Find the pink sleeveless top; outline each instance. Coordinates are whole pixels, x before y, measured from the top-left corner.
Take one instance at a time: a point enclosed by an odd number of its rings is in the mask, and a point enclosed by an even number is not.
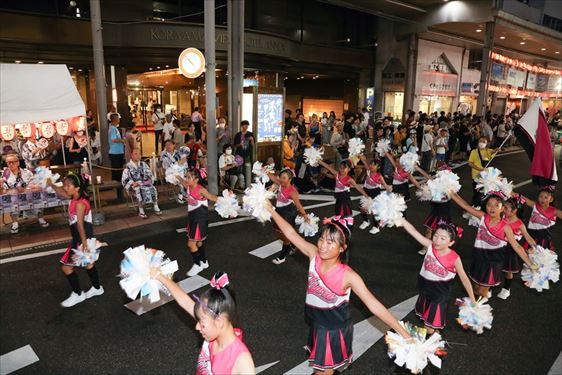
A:
[[[214,354],[213,349],[214,341],[210,342],[205,341],[202,346],[200,353],[198,357],[196,373],[198,375],[225,375],[232,374],[233,368],[237,360],[240,355],[249,351],[247,347],[242,340],[242,332],[240,329],[234,328],[236,339],[219,353]]]
[[[202,206],[208,207],[208,202],[207,198],[206,198],[200,194],[201,186],[202,185],[198,185],[193,189],[188,189],[187,204],[188,208],[188,212],[194,211],[196,209]]]

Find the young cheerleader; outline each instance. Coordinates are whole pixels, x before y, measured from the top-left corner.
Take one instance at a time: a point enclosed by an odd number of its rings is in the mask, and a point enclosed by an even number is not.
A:
[[[506,200],[504,211],[506,220],[513,232],[515,238],[518,242],[524,237],[529,245],[534,248],[536,244],[532,237],[528,233],[522,220],[518,217],[518,213],[524,203],[523,199],[518,195],[514,194],[513,196]],[[505,300],[510,296],[510,286],[513,278],[513,274],[520,272],[520,264],[519,257],[509,243],[505,249],[505,254],[503,270],[505,278],[504,281],[504,286],[498,294],[498,298]]]
[[[346,159],[341,162],[338,173],[337,171],[320,159],[319,164],[325,168],[333,177],[336,181],[334,192],[334,196],[336,200],[335,207],[335,216],[346,217],[352,217],[352,212],[350,188],[353,187],[364,196],[368,198],[369,197],[365,192],[362,187],[358,185],[355,181],[349,174],[352,168],[352,164],[350,160]]]
[[[203,270],[209,267],[205,252],[203,241],[207,238],[208,218],[208,199],[216,203],[217,197],[209,192],[200,184],[202,178],[199,170],[195,168],[191,168],[187,170],[185,179],[178,177],[179,182],[187,189],[187,204],[188,212],[187,235],[188,239],[187,246],[193,258],[194,264],[187,273],[187,276],[195,276]]]
[[[100,284],[97,270],[94,262],[85,267],[91,282],[92,286],[86,293],[82,292],[79,282],[78,276],[74,270],[76,266],[73,261],[73,253],[72,249],[77,249],[82,244],[82,251],[87,252],[93,249],[88,249],[87,240],[93,237],[93,227],[91,207],[86,191],[88,184],[87,180],[81,176],[70,172],[65,178],[63,183],[63,187],[58,187],[48,180],[48,185],[54,189],[57,194],[70,200],[68,211],[70,230],[72,238],[71,243],[60,260],[62,266],[62,270],[70,284],[72,291],[69,297],[60,304],[64,307],[71,307],[89,298],[104,294],[104,289]]]
[[[242,332],[239,328],[235,328],[238,315],[235,296],[229,285],[228,274],[217,272],[210,281],[211,288],[207,290],[199,297],[194,296],[196,302],[174,282],[162,274],[159,268],[154,268],[151,272],[151,277],[160,282],[168,289],[179,305],[197,321],[196,329],[200,332],[204,340],[197,362],[196,375],[202,375],[255,374],[255,367],[251,354],[242,339]]]
[[[405,230],[423,246],[427,249],[418,278],[419,295],[415,307],[415,312],[423,322],[430,334],[436,330],[445,328],[447,311],[451,293],[451,285],[457,273],[468,295],[474,304],[475,298],[472,286],[465,272],[459,255],[450,248],[455,242],[457,228],[449,222],[440,222],[436,227],[433,237],[429,239],[418,232],[410,222],[404,218],[400,221]]]
[[[273,183],[279,186],[276,202],[276,211],[289,223],[294,226],[297,215],[297,211],[308,221],[308,216],[300,201],[297,189],[292,183],[293,175],[293,170],[285,168],[279,173],[279,177],[276,176],[274,172],[268,171],[268,175]],[[292,251],[290,242],[276,226],[275,229],[279,238],[283,243],[281,251],[277,255],[272,261],[274,264],[278,265],[284,263],[288,254]]]
[[[523,198],[528,206],[532,208],[531,216],[528,223],[528,229],[529,233],[535,240],[538,245],[544,248],[554,251],[555,249],[554,243],[550,229],[555,223],[557,218],[562,219],[562,210],[558,209],[551,204],[554,202],[554,186],[545,186],[540,189],[537,200],[536,202],[523,196]]]
[[[427,217],[424,220],[423,224],[426,229],[425,238],[431,239],[435,230],[440,222],[451,223],[450,199],[447,195],[443,195],[440,200],[436,200],[432,199],[430,202],[431,210]],[[451,170],[446,163],[438,160],[436,167],[439,170]],[[418,251],[418,254],[422,255],[426,254],[427,249],[428,248],[424,247]]]
[[[394,168],[393,178],[392,185],[392,191],[399,194],[403,195],[406,202],[408,202],[411,198],[410,193],[409,186],[408,182],[412,182],[416,188],[420,188],[420,184],[411,174],[406,171],[399,161],[396,161],[390,152],[386,152],[387,160],[391,163]],[[423,169],[416,165],[415,169],[427,179],[430,179],[430,177]]]
[[[296,232],[292,225],[285,221],[269,204],[269,210],[275,223],[288,239],[310,260],[308,278],[308,284],[305,305],[305,313],[310,322],[310,328],[307,348],[310,353],[309,360],[317,374],[333,374],[335,370],[342,370],[352,361],[352,348],[353,322],[350,315],[349,306],[350,295],[352,290],[369,309],[376,316],[405,338],[410,338],[409,334],[405,331],[395,318],[373,295],[366,286],[362,278],[345,263],[350,232],[347,222],[349,218],[332,218],[326,220],[317,244],[312,244],[307,241]]]
[[[530,261],[524,249],[517,243],[510,225],[507,222],[502,216],[504,209],[504,204],[505,196],[500,192],[492,192],[487,195],[483,201],[485,212],[474,208],[470,205],[456,193],[452,192],[451,197],[460,207],[470,214],[480,219],[480,223],[474,245],[473,258],[469,273],[469,275],[473,282],[473,287],[476,294],[483,297],[491,298],[491,294],[490,287],[499,285],[501,281],[501,275],[504,262],[505,248],[508,242],[515,251],[531,269],[536,269],[539,267]]]
[[[361,154],[360,159],[367,169],[367,175],[364,182],[363,188],[365,192],[370,198],[374,198],[379,195],[383,188],[390,192],[392,189],[385,181],[383,176],[379,172],[379,162],[374,158],[367,162],[365,156]],[[373,226],[369,232],[370,234],[376,234],[380,231],[378,222],[373,215],[369,216],[366,212],[362,212],[363,221],[359,228],[359,229],[363,230],[369,227],[372,222]]]

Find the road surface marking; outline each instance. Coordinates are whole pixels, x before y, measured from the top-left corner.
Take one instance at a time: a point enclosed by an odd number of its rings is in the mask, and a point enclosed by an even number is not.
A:
[[[130,302],[124,305],[127,308],[132,311],[139,316],[165,304],[175,299],[171,295],[169,296],[161,292],[160,293],[160,300],[155,303],[150,303],[148,298],[140,299]],[[178,284],[182,290],[184,290],[187,294],[202,287],[210,283],[207,279],[197,275],[196,276],[190,277],[178,282]]]
[[[255,371],[256,375],[260,373],[279,363],[280,362],[279,360],[277,361],[263,365],[260,366],[255,368]]]
[[[390,328],[375,316],[373,316],[354,325],[352,348],[353,350],[353,361],[355,361],[379,340],[380,340]],[[389,309],[396,319],[401,320],[413,310],[417,299],[416,295],[396,305]],[[293,375],[312,374],[312,368],[307,360],[285,373],[285,375]]]
[[[558,375],[562,374],[562,352],[561,352],[556,359],[553,365],[547,375]]]
[[[19,256],[12,257],[0,259],[0,264],[4,264],[18,261],[28,259],[45,256],[61,253],[63,253],[68,249],[66,248],[61,248],[63,249],[59,249],[41,252],[28,254]]]
[[[0,356],[0,375],[6,375],[39,361],[38,357],[29,344],[25,346]]]

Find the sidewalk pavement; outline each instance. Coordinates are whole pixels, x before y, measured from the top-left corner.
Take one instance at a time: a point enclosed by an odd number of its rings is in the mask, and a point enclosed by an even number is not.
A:
[[[114,191],[107,191],[101,192],[102,207],[101,211],[105,216],[105,224],[93,227],[96,237],[111,233],[175,219],[186,218],[187,212],[185,205],[180,205],[169,197],[164,186],[157,186],[159,193],[159,205],[163,212],[163,216],[156,216],[149,207],[147,211],[148,219],[139,218],[137,210],[133,207],[128,207],[126,203],[116,201]],[[60,207],[46,213],[45,218],[50,224],[50,228],[41,228],[34,218],[20,221],[20,232],[15,235],[10,235],[10,225],[7,224],[0,226],[0,256],[21,252],[32,249],[49,247],[59,245],[64,248],[70,241],[70,233],[68,227],[68,221]],[[510,147],[502,152],[513,152],[522,149],[519,147]],[[103,178],[109,179],[109,171],[102,171]]]

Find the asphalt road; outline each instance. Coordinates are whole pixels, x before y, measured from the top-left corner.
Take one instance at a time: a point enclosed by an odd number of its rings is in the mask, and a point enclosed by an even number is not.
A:
[[[128,300],[118,284],[119,263],[126,248],[141,244],[164,250],[170,258],[178,260],[180,267],[174,278],[181,281],[191,265],[191,258],[186,250],[184,234],[175,230],[185,226],[185,220],[173,220],[158,225],[105,236],[110,246],[102,250],[98,268],[105,294],[68,309],[61,308],[59,303],[69,295],[69,287],[58,265],[60,254],[29,259],[0,265],[0,355],[30,344],[40,360],[20,370],[16,374],[193,374],[201,341],[193,320],[173,302],[138,317],[123,306]],[[212,227],[206,245],[210,267],[199,275],[209,280],[216,269],[228,272],[237,297],[245,340],[257,365],[281,361],[263,373],[279,374],[289,370],[307,359],[304,346],[308,332],[303,313],[306,285],[307,261],[298,253],[280,267],[247,253],[275,240],[270,224],[262,225],[252,220]],[[455,321],[458,310],[453,305],[448,311],[448,324],[442,335],[450,344],[441,370],[430,369],[430,373],[457,374],[547,374],[562,349],[562,303],[560,283],[542,293],[526,289],[516,276],[510,297],[506,302],[493,297],[490,304],[494,309],[494,328],[481,335],[463,331]],[[364,278],[367,285],[388,308],[416,295],[416,281],[422,259],[416,252],[420,247],[400,228],[385,229],[374,236],[358,229],[356,224],[350,250],[350,265]],[[354,362],[347,374],[380,374],[403,373],[387,358],[385,340],[381,339]],[[493,164],[516,184],[528,180],[529,161],[523,152],[497,158]],[[466,268],[470,265],[475,232],[461,216],[462,212],[455,205],[453,212],[457,222],[465,228],[464,236],[456,246]],[[413,199],[406,215],[419,228],[428,210],[428,205]],[[352,295],[351,311],[354,322],[362,321],[372,314]],[[463,183],[461,193],[467,200],[472,195],[468,167],[457,169]],[[562,249],[562,227],[559,223],[554,230],[557,250]],[[314,209],[319,217],[332,215],[333,205]],[[516,190],[533,197],[537,189],[530,183]],[[454,286],[453,298],[466,295],[458,279]],[[87,274],[80,270],[79,275],[84,291],[90,287]],[[405,320],[421,324],[414,314],[410,311]],[[211,222],[221,221],[215,213],[211,213]],[[559,187],[556,201],[562,199]],[[322,203],[308,200],[305,204]]]

